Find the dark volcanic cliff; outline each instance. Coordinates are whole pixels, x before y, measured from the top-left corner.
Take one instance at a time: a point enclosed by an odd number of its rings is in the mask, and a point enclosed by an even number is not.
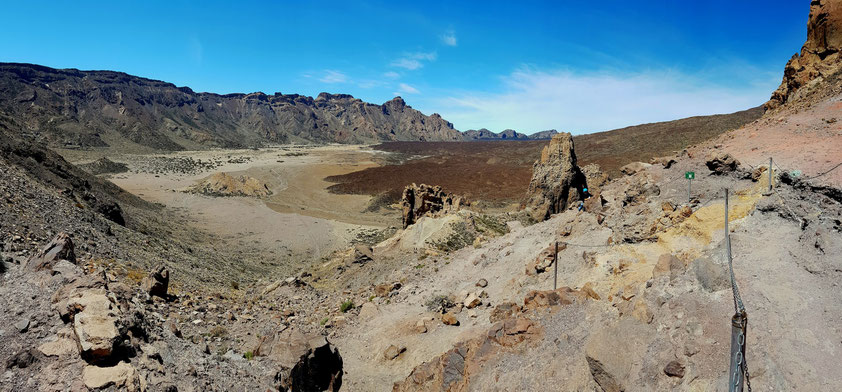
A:
[[[53,146],[105,147],[116,146],[130,148],[137,145],[162,150],[175,150],[213,146],[226,147],[256,146],[269,143],[304,142],[327,142],[350,143],[401,140],[461,140],[461,134],[437,114],[427,116],[408,106],[399,96],[381,105],[366,103],[349,95],[321,93],[316,99],[308,96],[258,93],[221,95],[209,93],[197,93],[186,87],[111,71],[81,71],[73,69],[57,69],[27,64],[0,63],[0,115],[16,119],[31,136],[45,139]]]

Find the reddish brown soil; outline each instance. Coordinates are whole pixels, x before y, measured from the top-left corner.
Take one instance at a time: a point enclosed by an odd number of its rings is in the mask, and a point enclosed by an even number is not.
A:
[[[328,181],[338,183],[329,188],[332,192],[356,194],[383,195],[380,202],[390,202],[398,199],[403,188],[410,183],[423,183],[442,186],[446,191],[463,195],[474,201],[481,200],[495,204],[518,202],[524,195],[531,177],[532,165],[548,141],[536,141],[417,142],[394,142],[377,145],[376,149],[395,153],[398,162],[338,176],[328,177]],[[695,117],[667,122],[640,125],[606,132],[574,136],[575,149],[580,166],[595,162],[611,176],[618,175],[620,167],[630,162],[641,161],[648,162],[652,157],[670,155],[691,145],[699,143],[741,126],[758,118],[763,113],[759,107],[731,114]]]

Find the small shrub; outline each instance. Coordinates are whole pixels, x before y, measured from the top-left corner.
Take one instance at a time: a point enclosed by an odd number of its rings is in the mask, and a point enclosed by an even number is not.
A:
[[[254,358],[254,353],[252,351],[248,351],[244,354],[244,358],[250,361]]]
[[[434,242],[433,246],[440,251],[449,252],[461,249],[470,244],[472,244],[476,237],[475,233],[470,230],[465,222],[451,223],[452,234],[446,238],[440,241]]]
[[[354,308],[354,304],[352,300],[348,300],[341,303],[339,308],[342,313],[345,313],[350,310]]]
[[[239,290],[239,282],[235,281],[232,281],[231,284],[232,289],[237,290]]]
[[[323,326],[329,321],[329,317],[325,317],[320,321],[320,325]]]
[[[417,264],[414,268],[416,269],[420,269],[424,267],[426,265],[422,264]]]
[[[439,294],[435,295],[427,301],[426,301],[425,305],[428,310],[434,312],[439,312],[444,313],[448,309],[454,306],[454,303],[450,300],[449,296]]]
[[[483,233],[487,233],[495,235],[503,235],[509,233],[509,228],[503,220],[496,217],[483,214],[475,216],[474,220],[477,225],[477,230]]]

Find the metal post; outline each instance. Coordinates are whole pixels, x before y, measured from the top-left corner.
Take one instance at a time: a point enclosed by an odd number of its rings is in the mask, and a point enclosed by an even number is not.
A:
[[[691,190],[692,178],[689,178],[688,181],[688,205],[691,201]]]
[[[553,291],[557,289],[557,285],[558,265],[558,241],[555,242],[554,262],[553,260],[554,266],[554,287]]]
[[[744,383],[743,371],[745,364],[745,356],[746,334],[747,318],[744,312],[742,313],[735,313],[732,319],[731,343],[729,377],[729,392],[742,392]]]
[[[728,217],[729,207],[729,189],[724,187],[725,199],[725,221],[724,225],[727,257],[730,263],[731,257],[731,248],[729,226],[729,221]]]
[[[773,171],[772,166],[773,168],[773,161],[772,157],[770,157],[769,170],[769,189],[770,193],[772,191],[773,183]]]

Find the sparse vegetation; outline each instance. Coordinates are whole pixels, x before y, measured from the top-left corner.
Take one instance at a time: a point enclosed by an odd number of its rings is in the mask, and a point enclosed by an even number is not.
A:
[[[498,235],[503,235],[509,232],[508,227],[504,221],[498,217],[483,214],[474,215],[474,222],[476,223],[477,231],[487,234]]]
[[[426,309],[433,312],[439,312],[444,313],[448,309],[456,305],[450,300],[449,296],[445,295],[437,294],[425,302]]]
[[[348,300],[341,303],[339,309],[342,313],[346,313],[347,312],[355,307],[353,300]]]
[[[465,222],[458,222],[451,225],[452,234],[443,240],[433,243],[433,246],[440,251],[449,252],[461,249],[468,245],[472,244],[476,237],[476,234],[471,230],[470,230]]]
[[[251,361],[254,357],[254,353],[251,351],[247,351],[244,355],[243,357],[247,360]]]

